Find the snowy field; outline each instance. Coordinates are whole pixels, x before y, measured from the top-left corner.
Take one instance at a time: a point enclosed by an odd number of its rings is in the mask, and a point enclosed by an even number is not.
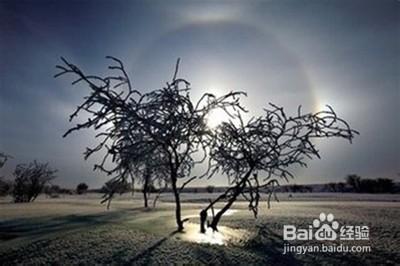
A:
[[[170,195],[165,195],[155,208],[144,210],[139,193],[133,198],[127,194],[116,198],[111,205],[111,210],[106,210],[104,205],[99,204],[101,194],[90,193],[82,196],[64,196],[53,199],[42,197],[33,203],[16,204],[10,203],[10,198],[0,199],[0,264],[7,265],[22,264],[26,265],[53,264],[67,265],[76,264],[158,264],[165,265],[173,263],[184,264],[275,265],[313,265],[317,264],[336,265],[396,265],[400,260],[400,195],[366,195],[331,193],[310,194],[294,192],[289,199],[288,194],[280,194],[281,203],[274,202],[269,210],[262,204],[260,214],[256,220],[243,201],[235,204],[231,213],[222,219],[220,233],[216,234],[209,233],[205,236],[198,233],[198,213],[205,203],[201,203],[214,194],[183,194],[183,216],[189,219],[184,233],[175,233],[174,206],[170,199]],[[335,218],[340,224],[367,225],[370,229],[369,239],[355,244],[370,245],[371,252],[355,253],[313,253],[299,254],[293,253],[283,254],[283,225],[290,224],[306,228],[321,212],[334,214]],[[314,244],[312,240],[306,244]]]

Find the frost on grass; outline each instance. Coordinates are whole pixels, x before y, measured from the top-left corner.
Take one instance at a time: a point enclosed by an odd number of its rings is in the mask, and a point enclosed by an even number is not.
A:
[[[200,245],[193,243],[179,241],[172,237],[162,237],[127,228],[123,226],[102,226],[93,230],[60,236],[50,240],[37,241],[23,248],[15,249],[10,249],[5,252],[0,252],[3,262],[7,262],[11,265],[20,264],[111,264],[129,264],[150,265],[159,264],[163,265],[189,263],[202,264],[212,263],[217,264],[228,263],[237,264],[241,262],[254,263],[262,264],[264,262],[262,258],[235,247]]]
[[[235,204],[238,212],[233,215],[224,217],[221,225],[234,231],[239,228],[247,232],[239,231],[242,242],[228,241],[223,245],[207,244],[201,241],[184,241],[183,234],[171,234],[174,230],[174,217],[170,213],[171,204],[163,203],[152,212],[142,212],[140,208],[132,208],[132,202],[116,201],[115,211],[106,211],[98,206],[98,200],[86,199],[87,195],[78,199],[60,199],[55,203],[44,199],[29,205],[29,209],[21,205],[3,203],[0,215],[0,233],[15,231],[17,238],[0,241],[0,265],[40,265],[58,264],[62,265],[81,264],[85,265],[104,264],[164,265],[177,264],[282,265],[313,265],[317,264],[336,265],[396,265],[400,259],[399,249],[400,245],[399,202],[325,201],[318,202],[312,201],[280,202],[280,208],[272,208],[261,212],[257,220],[247,214],[247,206],[244,202]],[[306,226],[322,211],[334,213],[341,224],[367,224],[370,228],[371,235],[369,243],[373,252],[362,254],[343,254],[339,253],[329,254],[282,255],[283,248],[282,229],[283,224],[294,224],[298,226]],[[199,204],[185,204],[185,211],[192,223],[198,222],[198,216],[189,217],[199,212]],[[198,233],[199,227],[195,225],[193,231]],[[246,232],[252,234],[247,238]]]

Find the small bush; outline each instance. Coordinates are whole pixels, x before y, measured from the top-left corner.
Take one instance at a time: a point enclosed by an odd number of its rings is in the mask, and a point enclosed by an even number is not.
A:
[[[361,177],[357,175],[353,174],[346,176],[346,183],[352,188],[354,192],[361,192],[360,189],[361,191],[360,185],[361,181]]]
[[[77,194],[82,194],[86,193],[88,189],[88,185],[85,183],[80,183],[79,185],[78,183],[76,190]]]
[[[214,186],[210,185],[206,187],[206,191],[209,193],[213,193],[215,188]]]
[[[43,191],[46,195],[47,196],[53,198],[60,193],[62,189],[57,185],[46,185],[43,190]]]

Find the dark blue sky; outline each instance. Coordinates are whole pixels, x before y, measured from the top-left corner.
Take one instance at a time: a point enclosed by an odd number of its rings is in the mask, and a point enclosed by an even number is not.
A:
[[[92,73],[106,73],[107,62],[103,56],[111,55],[121,58],[125,63],[137,88],[144,91],[148,88],[158,88],[171,78],[175,61],[181,56],[181,75],[192,82],[194,97],[208,90],[217,94],[233,90],[246,90],[249,96],[244,100],[253,114],[258,114],[269,101],[293,110],[300,104],[310,111],[324,108],[324,104],[330,104],[361,133],[352,146],[341,140],[318,141],[323,159],[310,162],[309,168],[297,170],[297,183],[307,183],[339,181],[347,174],[356,173],[366,177],[384,176],[398,179],[400,161],[400,121],[398,110],[400,100],[399,77],[399,1],[255,1],[59,1],[13,1],[1,0],[0,6],[0,150],[15,157],[3,171],[9,176],[16,164],[36,159],[49,162],[60,171],[57,183],[71,187],[84,180],[91,186],[99,186],[108,178],[91,170],[96,158],[85,162],[82,156],[85,147],[94,143],[92,131],[80,132],[64,139],[60,136],[72,125],[68,121],[68,116],[81,101],[87,90],[82,87],[72,87],[68,78],[54,79],[55,67],[61,55]],[[225,184],[225,178],[215,178],[215,184]]]

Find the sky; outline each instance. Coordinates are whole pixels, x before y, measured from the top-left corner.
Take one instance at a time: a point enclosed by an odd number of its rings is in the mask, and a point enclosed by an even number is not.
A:
[[[63,133],[75,124],[68,121],[68,117],[89,91],[84,86],[71,86],[72,77],[53,78],[61,55],[91,74],[106,74],[108,63],[104,56],[111,55],[123,60],[133,82],[134,87],[143,92],[162,87],[172,77],[177,57],[181,58],[180,76],[190,81],[194,99],[205,92],[220,94],[235,90],[244,90],[249,94],[243,101],[253,115],[259,115],[269,102],[282,106],[290,113],[295,111],[300,103],[305,111],[318,111],[328,103],[360,133],[351,145],[344,140],[320,140],[316,143],[323,158],[311,161],[307,169],[295,169],[296,178],[293,183],[322,183],[342,181],[347,174],[355,173],[367,178],[388,177],[400,181],[400,122],[399,111],[400,93],[399,78],[400,2],[387,0],[377,1],[280,0],[264,1],[253,0],[245,1],[99,1],[56,0],[18,1],[0,0],[0,150],[15,157],[1,170],[1,175],[11,178],[16,164],[36,160],[46,162],[59,170],[56,184],[73,188],[80,182],[86,182],[91,187],[99,187],[109,178],[102,173],[92,171],[93,164],[100,160],[98,155],[84,162],[82,154],[86,147],[96,143],[94,131],[81,131],[62,139]],[[218,176],[211,180],[198,180],[192,185],[227,185],[226,177]],[[222,119],[215,114],[213,120]]]

